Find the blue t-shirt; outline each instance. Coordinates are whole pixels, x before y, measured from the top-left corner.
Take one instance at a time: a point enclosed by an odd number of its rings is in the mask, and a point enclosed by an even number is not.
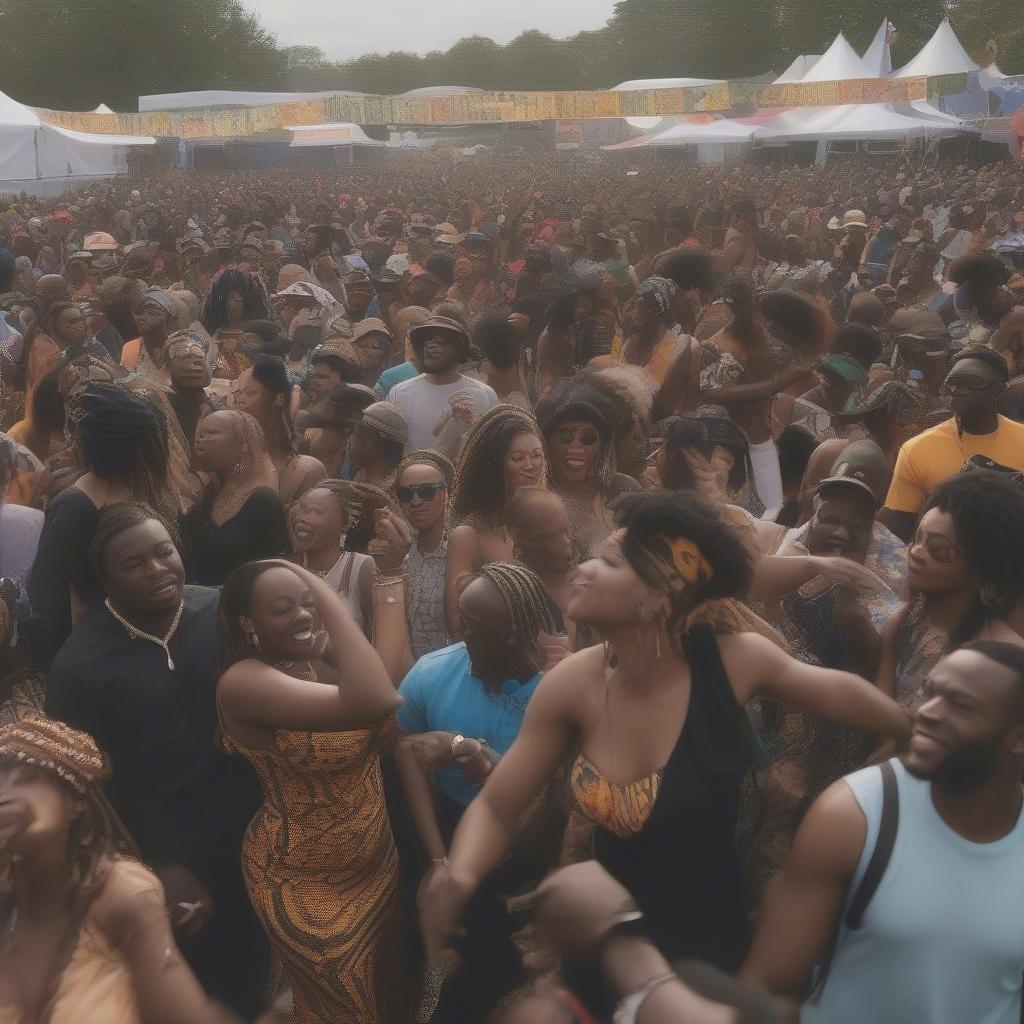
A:
[[[399,365],[384,370],[373,388],[382,399],[386,399],[392,387],[396,385],[419,375],[419,371],[412,362],[407,361]]]
[[[529,699],[535,691],[541,677],[540,672],[524,684],[511,679],[503,683],[500,694],[487,691],[482,682],[470,674],[470,659],[464,643],[460,642],[421,657],[402,681],[399,692],[405,701],[396,714],[397,725],[406,733],[446,731],[483,741],[499,755],[505,753],[518,735]],[[468,805],[481,788],[466,781],[457,767],[448,767],[437,772],[438,782],[445,793],[463,806]]]

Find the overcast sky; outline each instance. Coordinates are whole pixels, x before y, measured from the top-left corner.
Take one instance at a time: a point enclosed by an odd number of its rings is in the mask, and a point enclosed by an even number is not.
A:
[[[602,26],[614,8],[615,0],[242,0],[247,7],[258,13],[265,27],[275,33],[281,46],[303,44],[319,46],[331,58],[347,58],[375,51],[407,50],[420,53],[446,48],[460,38],[478,33],[504,44],[526,29],[538,29],[558,38]]]

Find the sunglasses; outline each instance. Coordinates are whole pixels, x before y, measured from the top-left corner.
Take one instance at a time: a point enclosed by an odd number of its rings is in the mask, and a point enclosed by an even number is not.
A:
[[[959,393],[981,391],[986,389],[997,382],[975,374],[956,374],[946,378],[941,387],[940,393],[944,395],[951,395]]]
[[[426,502],[432,501],[437,495],[444,490],[446,485],[442,482],[414,485],[401,485],[396,488],[396,493],[400,502],[408,504],[412,502],[414,497],[418,497],[421,501]]]
[[[950,564],[958,557],[963,556],[964,550],[947,538],[934,534],[926,534],[918,529],[912,546],[919,546],[924,548],[932,560],[941,564]]]
[[[581,445],[588,447],[596,445],[600,442],[600,437],[596,429],[591,427],[585,427],[578,429],[563,427],[557,433],[557,437],[560,444],[567,446],[571,444],[574,440],[578,440]]]

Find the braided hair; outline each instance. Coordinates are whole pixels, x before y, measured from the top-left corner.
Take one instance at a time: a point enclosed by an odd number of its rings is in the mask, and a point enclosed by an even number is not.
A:
[[[538,668],[543,661],[538,646],[538,640],[541,633],[556,635],[565,633],[564,617],[538,575],[522,564],[509,562],[492,562],[480,569],[477,578],[486,578],[499,594],[507,607],[517,639],[525,645],[531,662]]]
[[[523,434],[533,434],[542,438],[541,430],[533,415],[516,406],[501,403],[479,418],[469,432],[456,465],[451,497],[453,520],[456,525],[474,516],[491,525],[501,522],[502,512],[507,499],[504,470],[504,460],[512,441]]]
[[[451,490],[455,475],[455,467],[449,458],[437,451],[429,449],[420,449],[410,453],[399,463],[396,474],[396,482],[400,480],[403,472],[408,468],[414,465],[428,465],[438,470],[441,474],[446,487]]]
[[[150,521],[157,521],[166,529],[175,548],[181,550],[181,540],[175,525],[145,502],[127,501],[109,506],[100,512],[95,531],[88,547],[88,561],[97,578],[102,581],[105,577],[105,560],[107,548],[116,537],[125,532]]]

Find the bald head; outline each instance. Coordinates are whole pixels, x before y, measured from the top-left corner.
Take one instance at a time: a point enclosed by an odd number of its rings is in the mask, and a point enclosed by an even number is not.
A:
[[[850,303],[847,321],[859,323],[878,328],[885,320],[885,305],[878,297],[868,291],[853,296]]]

